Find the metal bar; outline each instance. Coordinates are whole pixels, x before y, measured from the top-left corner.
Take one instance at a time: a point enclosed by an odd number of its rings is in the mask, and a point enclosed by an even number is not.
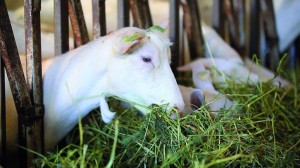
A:
[[[289,68],[295,70],[296,70],[297,66],[298,68],[300,64],[300,56],[299,58],[300,52],[300,36],[298,36],[293,43],[289,50],[290,59],[289,60]]]
[[[95,39],[101,36],[102,36],[106,35],[107,31],[106,30],[106,23],[105,6],[105,0],[94,0],[92,1],[93,11],[93,38]]]
[[[184,43],[185,43],[184,33],[182,32],[186,32],[188,44],[189,54],[189,58],[191,58],[194,53],[193,48],[194,50],[192,42],[193,41],[191,36],[192,34],[192,30],[190,12],[189,6],[187,5],[187,1],[185,2],[181,1],[180,4],[181,7],[183,11],[183,22],[178,24],[182,24],[182,31],[178,31],[180,32],[180,38],[179,36],[180,42],[179,44],[180,48],[179,53],[180,51],[179,65],[184,65],[185,59],[182,57],[186,57],[185,47]]]
[[[229,33],[224,36],[228,35],[229,37],[228,42],[229,40],[230,45],[233,46],[234,49],[236,46],[237,40],[236,42],[237,31],[236,24],[237,24],[235,19],[236,19],[234,8],[233,6],[234,4],[233,0],[224,0],[224,19],[226,19],[226,27],[229,31],[227,32]]]
[[[250,22],[251,28],[249,34],[249,51],[248,55],[251,59],[252,58],[254,54],[259,55],[260,53],[260,22],[259,18],[260,12],[260,7],[259,0],[251,0],[250,3]]]
[[[1,100],[0,104],[1,102],[1,137],[1,164],[3,167],[7,167],[7,158],[6,141],[6,107],[5,90],[5,79],[4,64],[1,58],[0,59],[0,76],[1,84],[0,82],[1,94],[0,98]],[[1,56],[1,52],[0,54]]]
[[[245,9],[246,11],[245,4],[245,0],[232,0],[232,11],[235,23],[235,38],[234,36],[235,41],[235,45],[234,47],[238,52],[242,58],[245,58],[246,56],[245,36],[245,31],[246,33],[245,26],[246,22],[245,21]]]
[[[130,0],[130,8],[132,13],[133,21],[133,26],[141,28],[145,28],[145,20],[139,8],[142,8],[142,5],[141,0]]]
[[[99,37],[100,37],[100,30],[101,32],[100,23],[100,0],[92,0],[93,16],[93,39],[95,39]]]
[[[213,3],[213,8],[212,25],[213,27],[218,33],[222,38],[225,38],[225,19],[223,18],[224,16],[224,4],[223,0],[214,0]]]
[[[107,34],[106,25],[106,13],[105,4],[105,0],[100,0],[99,3],[100,15],[99,19],[100,25],[100,36],[103,36]]]
[[[187,61],[190,61],[190,59],[185,58],[191,56],[187,54],[190,54],[186,52],[185,49],[186,46],[185,41],[185,37],[186,31],[184,23],[185,19],[184,18],[184,11],[183,9],[183,13],[182,15],[183,19],[179,20],[179,37],[180,41],[179,46],[179,51],[178,51],[180,56],[178,60],[178,65],[184,65],[188,63]],[[186,73],[179,73],[178,76],[189,75]],[[182,9],[184,8],[182,4],[182,1],[180,5],[182,8]]]
[[[118,0],[118,29],[129,26],[129,0]]]
[[[31,131],[27,129],[27,125],[32,118],[31,118],[34,114],[30,98],[22,68],[15,40],[13,34],[11,25],[9,19],[6,6],[3,0],[0,0],[0,41],[1,55],[3,63],[4,63],[7,74],[9,81],[10,86],[18,114],[18,120],[20,124],[18,125],[18,129],[19,145],[25,147],[26,147],[27,130],[30,133]],[[20,160],[22,166],[27,165],[27,154],[25,150],[20,150],[19,156]]]
[[[24,9],[25,23],[25,34],[26,56],[26,62],[27,84],[30,94],[32,102],[34,106],[34,119],[32,125],[30,124],[27,132],[27,147],[37,152],[42,153],[44,152],[44,124],[43,119],[44,115],[43,94],[42,74],[41,59],[41,39],[40,18],[41,4],[41,0],[26,0],[24,5],[25,11]],[[32,160],[28,160],[28,165],[33,166]],[[28,157],[30,154],[32,158],[36,158],[32,153],[28,152]]]
[[[73,31],[75,43],[75,47],[78,47],[87,43],[88,41],[89,43],[89,38],[87,29],[81,5],[80,0],[69,0],[68,3],[69,10],[69,14]]]
[[[55,56],[60,55],[68,51],[69,49],[69,34],[68,15],[68,0],[55,0],[54,3],[54,13],[55,19],[54,17],[55,23]]]
[[[200,57],[204,57],[204,49],[205,51],[204,40],[203,38],[201,24],[200,15],[197,2],[194,0],[187,0],[185,5],[182,3],[183,8],[185,17],[184,16],[185,30],[186,30],[189,43],[189,47],[191,58],[191,60],[194,60]]]
[[[142,3],[142,9],[141,7],[139,8],[143,10],[140,12],[144,14],[145,24],[144,28],[146,29],[152,26],[153,24],[152,18],[151,16],[151,12],[149,4],[149,1],[147,0],[143,0]]]
[[[1,55],[3,63],[4,63],[8,78],[10,82],[10,85],[17,107],[16,107],[18,112],[21,112],[20,109],[27,109],[29,108],[28,104],[31,104],[30,98],[28,93],[24,75],[23,73],[21,64],[18,52],[10,23],[8,16],[6,7],[4,3],[4,0],[0,0],[0,39]]]
[[[245,55],[246,50],[245,45],[245,1],[243,0],[226,0],[225,3],[225,12],[228,24],[229,34],[229,40],[230,44],[238,53],[244,57]]]
[[[152,21],[150,9],[149,5],[148,0],[130,0],[130,6],[132,13],[134,24],[134,26],[141,28],[146,29],[152,26],[153,22]]]
[[[171,52],[173,60],[171,66],[172,69],[175,76],[176,78],[178,75],[178,73],[176,69],[179,65],[179,0],[170,0],[170,21],[170,28],[169,35],[170,39],[173,43],[173,45],[171,47]]]
[[[41,54],[41,39],[40,20],[41,0],[26,0],[24,3],[25,35],[26,55],[26,64],[27,84],[30,94],[32,103],[34,106],[34,113],[29,117],[33,117],[29,121],[23,120],[22,126],[23,124],[26,132],[26,144],[27,148],[35,151],[39,153],[44,153],[44,124],[43,119],[44,115],[42,79]],[[33,167],[34,165],[32,161],[37,157],[31,152],[27,152],[27,167]]]
[[[261,0],[260,2],[262,14],[263,14],[263,23],[267,45],[269,49],[269,51],[266,56],[266,66],[273,70],[275,70],[277,67],[279,63],[279,47],[278,43],[279,39],[278,38],[275,20],[275,17],[273,5],[273,1],[269,0]]]

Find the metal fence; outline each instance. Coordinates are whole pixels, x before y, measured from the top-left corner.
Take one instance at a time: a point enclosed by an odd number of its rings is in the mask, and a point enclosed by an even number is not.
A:
[[[27,81],[23,73],[21,63],[13,34],[4,0],[0,0],[0,15],[1,20],[0,24],[1,58],[1,74],[2,74],[5,67],[10,84],[18,115],[18,137],[19,145],[27,147],[41,153],[43,152],[43,117],[44,113],[43,106],[42,81],[41,74],[41,60],[40,37],[40,20],[39,16],[40,6],[40,1],[25,1],[25,35],[27,67],[26,66]],[[5,160],[6,151],[5,144],[6,146],[5,105],[5,96],[3,96],[1,100],[2,126],[1,130],[2,134],[2,161],[4,166],[6,165]],[[19,152],[21,160],[21,165],[26,165],[27,160],[33,160],[33,155],[20,148]],[[4,75],[1,76],[1,88],[3,89],[1,94],[5,94],[4,90]],[[15,131],[14,129],[9,131]]]

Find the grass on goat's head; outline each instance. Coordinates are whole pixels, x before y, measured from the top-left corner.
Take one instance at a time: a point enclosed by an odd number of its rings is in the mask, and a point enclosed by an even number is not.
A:
[[[243,110],[239,113],[227,115],[227,110],[220,111],[222,117],[213,119],[206,108],[202,107],[190,115],[175,119],[171,119],[161,106],[151,106],[149,115],[143,116],[137,115],[137,111],[133,108],[121,108],[120,101],[108,99],[112,110],[118,112],[116,119],[111,123],[106,125],[102,122],[100,112],[95,110],[77,129],[84,133],[80,139],[74,130],[68,146],[40,157],[36,162],[40,167],[135,167],[224,167],[300,167],[300,128],[299,124],[300,118],[300,94],[299,90],[300,86],[295,74],[291,74],[291,80],[295,85],[289,89],[277,88],[268,83],[264,83],[253,86],[231,83],[227,88],[220,90],[231,99],[238,101]]]

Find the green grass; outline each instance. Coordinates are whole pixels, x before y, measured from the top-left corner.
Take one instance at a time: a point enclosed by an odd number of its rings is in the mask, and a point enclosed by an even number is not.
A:
[[[206,108],[202,107],[190,115],[177,119],[171,119],[167,113],[163,111],[161,107],[155,106],[151,107],[152,112],[144,117],[137,114],[136,110],[132,108],[122,109],[118,101],[114,100],[110,101],[112,108],[118,112],[116,119],[110,124],[106,125],[101,121],[100,111],[95,111],[81,123],[71,135],[72,143],[62,149],[46,154],[35,161],[39,167],[300,167],[300,90],[300,78],[296,78],[296,72],[289,74],[291,81],[296,85],[289,89],[282,89],[276,88],[266,83],[255,86],[239,85],[231,82],[230,87],[220,90],[232,99],[237,100],[242,110],[235,114],[228,115],[226,110],[219,111],[223,116],[213,119]]]

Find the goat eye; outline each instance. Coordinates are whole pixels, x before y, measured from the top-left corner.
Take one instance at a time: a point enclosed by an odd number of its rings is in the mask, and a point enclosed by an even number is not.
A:
[[[145,63],[148,63],[152,61],[153,60],[149,57],[144,57],[142,58]]]

